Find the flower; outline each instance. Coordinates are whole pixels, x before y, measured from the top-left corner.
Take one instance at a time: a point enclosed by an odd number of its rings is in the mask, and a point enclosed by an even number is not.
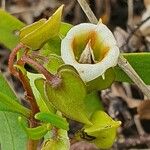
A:
[[[116,65],[119,55],[119,49],[117,46],[116,41],[111,31],[100,21],[97,25],[90,23],[82,23],[71,28],[64,39],[62,40],[61,47],[61,56],[63,60],[66,64],[72,65],[78,72],[83,81],[87,82],[97,78],[98,77],[104,74],[107,69]]]

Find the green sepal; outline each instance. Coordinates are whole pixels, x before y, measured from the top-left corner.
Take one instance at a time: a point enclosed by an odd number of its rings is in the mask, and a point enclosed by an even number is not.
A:
[[[111,147],[115,140],[116,136],[117,128],[120,126],[121,122],[119,121],[115,121],[109,116],[104,112],[102,111],[97,111],[92,115],[91,120],[91,121],[93,124],[94,125],[90,126],[85,125],[83,129],[84,133],[86,133],[87,136],[92,137],[93,137],[93,140],[90,141],[95,144],[98,148],[107,149]]]
[[[65,69],[70,70],[71,70],[77,74],[79,75],[76,69],[71,65],[66,64],[62,64],[58,69],[57,72],[58,72]]]
[[[19,38],[22,39],[23,38],[35,30],[43,25],[46,21],[46,19],[42,18],[44,19],[40,19],[39,21],[32,23],[34,24],[28,25],[26,26],[19,31]]]
[[[71,28],[73,25],[67,23],[61,22],[60,30],[58,35],[57,36],[53,38],[48,40],[48,41],[43,47],[40,51],[40,54],[43,56],[47,56],[51,53],[54,54],[61,55],[60,51],[61,47],[61,40],[65,37],[67,33]]]
[[[41,113],[37,113],[35,116],[36,119],[41,121],[49,123],[54,126],[58,128],[60,128],[68,131],[69,129],[69,125],[65,118],[61,118],[63,117],[57,115],[57,114],[50,113],[46,113],[40,112]]]
[[[22,43],[26,46],[32,49],[32,50],[36,50],[41,48],[49,39],[54,37],[59,34],[60,27],[61,23],[61,18],[63,6],[64,5],[60,6],[52,16],[46,21],[41,25],[34,30],[29,33],[21,38],[20,41]]]
[[[28,72],[27,71],[27,76],[30,80],[29,79],[31,87],[37,103],[41,112],[55,112],[55,109],[54,108],[47,99],[46,95],[45,94],[45,90],[44,88],[45,84],[45,80],[43,75],[41,74],[36,74]]]
[[[86,114],[87,114],[89,119],[90,119],[92,115],[95,111],[101,110],[105,109],[103,107],[103,105],[101,101],[99,93],[97,91],[93,91],[95,92],[92,92],[86,95],[85,99],[84,99]]]
[[[45,134],[49,131],[50,131],[51,127],[50,124],[43,124],[37,127],[32,128],[28,128],[27,126],[23,121],[21,117],[18,117],[18,120],[22,128],[26,133],[29,139],[36,140],[43,138]]]
[[[25,68],[21,66],[16,64],[16,65],[13,66],[15,67],[23,73],[23,75],[27,75],[27,72]]]
[[[56,137],[54,136],[53,138],[53,136],[49,139],[47,139],[44,143],[42,147],[42,150],[70,150],[70,143],[67,133],[67,131],[62,129],[58,129],[57,131],[57,135]]]
[[[100,90],[103,90],[111,86],[111,85],[115,79],[115,73],[113,68],[109,68],[104,74],[102,78],[102,76],[100,76],[97,78],[93,80],[86,83],[88,92]]]
[[[64,63],[61,57],[55,54],[49,54],[51,55],[47,56],[48,60],[49,61],[45,62],[43,66],[50,72],[53,74],[56,74],[58,69],[59,69],[60,66],[64,64]]]

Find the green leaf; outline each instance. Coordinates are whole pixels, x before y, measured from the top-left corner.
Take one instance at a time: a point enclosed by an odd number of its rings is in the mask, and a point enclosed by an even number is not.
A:
[[[79,75],[76,69],[71,65],[66,64],[62,64],[58,69],[57,72],[61,71],[62,70],[67,69],[68,71],[68,69],[73,71],[74,72]]]
[[[20,127],[18,123],[18,115],[10,112],[0,112],[0,139],[1,149],[4,150],[26,150],[26,145],[27,139],[26,135],[22,129]],[[17,98],[16,96],[1,73],[0,74],[0,92],[7,95],[9,97],[15,101],[16,100],[17,102]]]
[[[40,126],[32,128],[28,128],[26,124],[24,122],[20,116],[18,119],[18,120],[22,128],[26,133],[29,139],[36,140],[43,138],[44,136],[51,128],[49,124],[43,124]]]
[[[54,85],[49,82],[46,82],[45,89],[47,95],[50,102],[61,112],[67,117],[74,120],[87,124],[91,124],[87,117],[86,113],[85,112],[85,108],[84,99],[86,95],[86,92],[85,85],[78,75],[74,72],[73,71],[68,69],[63,69],[65,70],[60,70],[58,73],[58,75],[61,79],[61,83],[58,83],[60,84],[54,86]]]
[[[105,72],[104,76],[104,80],[102,76],[100,76],[97,78],[89,82],[87,82],[87,88],[90,93],[92,91],[103,90],[111,86],[111,85],[115,79],[115,73],[113,69],[114,68],[110,68]]]
[[[131,65],[142,79],[147,85],[150,85],[150,77],[149,79],[150,71],[150,53],[124,53],[123,56],[128,60]],[[115,68],[116,77],[115,79],[116,81],[125,82],[131,82],[129,83],[133,82],[131,80],[122,69],[117,66]]]
[[[84,128],[84,132],[88,135],[92,137],[94,137],[94,138],[91,142],[95,144],[99,148],[106,149],[110,148],[115,140],[116,136],[117,128],[120,126],[121,122],[119,121],[115,121],[104,112],[102,111],[98,111],[94,113],[91,118],[91,122],[93,123],[93,126],[85,126]]]
[[[58,35],[60,28],[61,22],[61,18],[63,6],[64,5],[60,6],[57,10],[47,21],[31,32],[30,32],[22,38],[20,39],[21,43],[22,43],[33,50],[35,50],[39,49],[50,39],[56,36],[57,35]]]
[[[44,76],[40,74],[36,74],[28,72],[27,71],[27,75],[30,80],[30,84],[34,95],[37,103],[41,112],[55,112],[54,108],[53,107],[48,101],[46,95],[45,97],[44,86],[45,86],[44,83],[45,80],[43,79],[44,77]],[[35,82],[36,80],[36,84],[35,86]],[[42,76],[43,78],[41,78]]]
[[[20,30],[21,28],[25,26],[25,24],[20,21],[19,20],[8,13],[1,9],[0,10],[0,43],[4,45],[8,48],[11,49],[15,47],[19,41],[19,39],[17,35],[16,36],[15,32]]]
[[[15,101],[11,98],[5,94],[4,94],[0,92],[0,111],[8,111],[20,114],[28,118],[30,115],[30,110],[26,108],[20,104],[16,101]]]
[[[61,38],[61,39],[65,37],[67,33],[67,32],[74,26],[68,23],[62,22],[61,25],[59,35]]]
[[[59,35],[49,40],[40,51],[41,55],[47,56],[51,53],[53,53],[59,55],[60,55],[61,43],[61,39],[65,37],[68,31],[71,29],[72,25],[67,23],[61,22],[60,31],[59,30]]]
[[[45,142],[42,147],[42,150],[70,150],[70,143],[67,133],[68,132],[62,129],[58,129],[60,130],[57,130],[57,137],[54,137],[53,139],[53,137]]]
[[[26,26],[19,31],[19,38],[21,39],[28,34],[40,27],[46,22],[46,19],[41,19],[38,21],[33,23],[33,24]]]
[[[41,113],[37,113],[35,116],[35,118],[41,121],[49,123],[54,126],[58,128],[60,128],[68,131],[69,129],[69,125],[67,121],[63,118],[62,117],[52,113],[47,113],[39,112]]]
[[[88,118],[91,118],[91,116],[94,112],[99,110],[103,110],[103,106],[100,99],[100,96],[97,91],[93,91],[95,92],[92,92],[86,95],[85,100],[84,98],[84,102],[86,106],[85,108],[86,112],[86,113],[88,116]]]
[[[59,67],[63,64],[64,64],[64,63],[60,56],[54,54],[50,54],[47,58],[48,58],[48,62],[44,63],[44,65],[43,65],[47,70],[53,74],[56,74]]]

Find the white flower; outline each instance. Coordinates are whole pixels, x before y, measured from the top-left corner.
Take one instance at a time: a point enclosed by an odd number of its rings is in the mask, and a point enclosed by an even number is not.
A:
[[[117,63],[118,58],[119,54],[119,50],[117,46],[116,45],[116,41],[112,33],[104,24],[100,22],[97,25],[89,23],[84,23],[77,25],[70,29],[66,36],[62,41],[61,46],[61,56],[63,60],[66,64],[69,64],[75,67],[82,79],[86,82],[90,81],[104,74],[107,69],[111,67],[114,67]]]

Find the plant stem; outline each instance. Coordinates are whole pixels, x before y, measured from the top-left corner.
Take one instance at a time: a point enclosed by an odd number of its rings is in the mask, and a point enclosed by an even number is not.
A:
[[[30,85],[28,77],[24,75],[20,70],[19,72],[19,76],[21,81],[26,93],[25,94],[26,99],[30,102],[32,113],[31,117],[35,117],[34,116],[38,111],[39,113],[39,109],[37,104],[33,93]]]
[[[38,72],[44,75],[46,79],[54,85],[55,85],[60,82],[61,79],[57,76],[52,74],[45,69],[42,65],[32,59],[28,56],[24,55],[22,58],[22,61],[31,65],[37,70],[38,70]]]
[[[141,90],[144,94],[145,95],[146,95],[149,100],[150,98],[150,89],[148,87],[139,76],[132,67],[126,59],[121,55],[120,55],[118,60],[118,64],[121,69],[129,76],[132,80]],[[98,22],[98,21],[91,9],[87,3],[86,0],[77,0],[78,2],[81,6],[84,12],[90,21],[92,23],[97,24]]]
[[[85,0],[77,0],[84,12],[91,23],[96,24],[98,23],[98,21],[96,17],[91,9],[88,4]]]
[[[32,113],[30,115],[30,120],[29,124],[30,122],[30,127],[35,127],[37,126],[37,122],[35,121],[34,116],[38,111],[39,113],[39,109],[37,104],[33,93],[28,79],[26,75],[25,75],[19,70],[18,72],[14,66],[15,59],[18,51],[25,46],[21,44],[18,44],[12,51],[9,57],[8,65],[9,67],[10,72],[20,80],[26,93],[26,99],[30,102]],[[29,138],[27,146],[28,148],[26,149],[31,150],[36,150],[37,148],[37,147],[39,140],[36,141],[32,140],[31,140]],[[22,67],[24,67],[24,63],[25,64],[20,58],[17,62],[17,64],[21,66]]]
[[[150,89],[148,87],[138,75],[126,59],[121,55],[120,56],[118,60],[118,64],[120,68],[122,68],[123,71],[132,79],[135,84],[136,82],[136,84],[147,97],[149,100],[150,96]]]
[[[38,145],[39,141],[40,140],[29,140],[27,144],[27,150],[37,150]]]
[[[133,27],[133,0],[128,0],[128,20],[127,24],[129,27],[129,28]]]
[[[14,64],[17,53],[20,49],[24,47],[24,45],[20,44],[18,44],[12,51],[9,57],[8,64],[9,70],[11,73],[12,74],[18,78],[19,78],[19,74],[18,73],[14,67]]]

